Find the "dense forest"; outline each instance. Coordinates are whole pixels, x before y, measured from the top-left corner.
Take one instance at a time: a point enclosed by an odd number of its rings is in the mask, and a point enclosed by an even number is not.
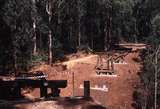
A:
[[[30,1],[22,0],[11,0],[13,1],[5,0],[1,0],[0,13],[0,21],[1,26],[0,30],[1,38],[0,43],[1,47],[0,56],[1,54],[0,66],[3,71],[16,69],[20,67],[24,67],[33,61],[38,60],[48,60],[50,64],[56,60],[56,58],[63,58],[65,53],[70,53],[75,52],[80,49],[87,47],[95,51],[107,51],[113,48],[113,44],[121,42],[146,42],[153,43],[154,45],[158,44],[159,32],[160,25],[159,22],[160,18],[159,13],[159,1],[153,0],[90,0],[72,0],[68,1],[64,0],[28,0]]]
[[[83,49],[87,49],[93,51],[108,51],[114,48],[115,44],[128,42],[137,43],[144,43],[148,44],[152,47],[146,51],[142,54],[144,67],[142,69],[144,73],[140,74],[145,90],[152,92],[144,96],[143,90],[139,89],[135,94],[139,96],[138,101],[135,102],[140,106],[144,106],[149,107],[146,109],[150,109],[153,105],[155,91],[154,87],[155,79],[157,82],[160,78],[159,72],[160,64],[160,54],[159,50],[160,38],[160,0],[0,0],[0,73],[12,73],[18,70],[28,70],[34,63],[43,61],[51,64],[59,60],[65,59],[65,54],[73,53]],[[158,91],[160,91],[160,85],[158,81],[157,83]],[[158,103],[160,100],[160,92],[157,93],[158,97]]]

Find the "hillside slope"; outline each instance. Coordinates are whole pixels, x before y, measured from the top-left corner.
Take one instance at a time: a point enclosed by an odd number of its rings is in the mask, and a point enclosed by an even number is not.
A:
[[[118,109],[124,107],[122,108],[132,109],[133,98],[133,94],[134,90],[136,87],[140,82],[139,78],[138,73],[141,67],[142,67],[140,63],[140,62],[135,61],[140,59],[139,54],[139,50],[138,50],[128,53],[124,58],[124,60],[125,64],[116,64],[114,65],[115,69],[115,73],[114,76],[97,76],[95,70],[95,66],[97,62],[97,59],[98,55],[93,55],[91,54],[87,56],[72,60],[66,61],[68,62],[59,63],[58,65],[54,65],[51,67],[47,65],[42,65],[34,68],[33,70],[40,70],[44,72],[48,75],[49,80],[54,79],[52,80],[64,79],[68,80],[68,86],[67,88],[62,90],[61,96],[82,96],[83,94],[83,88],[81,87],[83,83],[83,81],[88,80],[91,82],[91,95],[95,100],[101,104],[106,107],[108,107],[111,109]],[[37,90],[36,90],[32,93],[35,97],[35,95],[39,96],[37,94]],[[73,73],[74,75],[74,91],[73,88]],[[103,91],[103,87],[107,89],[108,90]],[[132,50],[134,46],[132,44]],[[100,90],[96,89],[99,88]]]

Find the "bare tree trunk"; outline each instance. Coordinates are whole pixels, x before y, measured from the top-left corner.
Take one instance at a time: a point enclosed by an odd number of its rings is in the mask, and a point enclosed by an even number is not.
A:
[[[81,12],[80,7],[81,3],[80,5],[81,1],[79,0],[77,0],[77,12],[78,16],[77,14],[78,18],[78,46],[81,46],[81,19],[80,12],[81,14],[80,10]]]
[[[16,35],[14,35],[12,41],[13,45],[13,60],[14,74],[15,76],[18,75],[17,68],[18,70],[17,59],[17,40],[16,42],[17,38],[16,40]],[[17,28],[16,24],[17,22],[18,21],[14,20],[15,26],[14,25],[14,30],[16,30]],[[13,30],[13,35],[14,33],[14,32]]]
[[[42,48],[42,37],[40,32],[39,35],[39,48]],[[40,51],[39,49],[38,51]]]
[[[111,29],[110,24],[110,19],[108,15],[106,26],[105,28],[105,32],[104,45],[104,50],[107,51],[108,51],[110,47],[111,33],[110,27]]]
[[[37,42],[36,31],[36,19],[34,14],[32,17],[33,17],[33,55],[36,55],[37,53],[37,45],[36,40]],[[36,10],[36,6],[35,8],[36,4],[36,0],[32,0],[32,6],[34,13],[35,14]]]
[[[81,46],[81,21],[80,16],[79,14],[78,16],[78,46]],[[80,14],[80,8],[79,10],[80,6],[79,8],[79,2],[78,4],[78,13]]]
[[[154,109],[158,108],[157,107],[157,96],[158,82],[158,55],[160,50],[160,46],[159,45],[157,52],[156,50],[155,59],[155,67],[154,65],[155,69],[155,90],[154,103]]]
[[[107,47],[108,42],[108,38],[106,37],[108,37],[107,32],[107,26],[105,27],[105,31],[104,44],[104,51],[107,51],[108,49],[108,45]]]
[[[48,42],[49,45],[48,48],[49,46],[48,51],[48,64],[51,65],[52,63],[52,32],[50,28],[49,32],[48,37],[49,44]],[[49,16],[49,25],[51,21],[51,16]]]
[[[36,29],[36,23],[34,19],[33,25],[34,33],[33,40],[34,46],[33,51],[33,55],[36,55],[37,53],[37,44],[36,40],[37,42]]]
[[[110,30],[111,32],[110,27],[110,16],[108,14],[107,22],[105,28],[105,32],[104,45],[104,50],[107,51],[109,50],[110,46],[110,42],[111,38],[110,40],[111,36],[111,34]]]
[[[112,42],[112,20],[111,13],[109,17],[109,22],[108,35],[108,49],[110,49],[110,48],[112,45],[111,46]]]
[[[112,16],[113,11],[113,7],[112,4],[113,6],[112,2],[114,1],[111,0],[110,2],[112,3],[110,4],[111,6],[109,10],[109,31],[108,29],[109,34],[108,32],[109,38],[109,42],[108,40],[109,43],[108,48],[110,49],[112,46],[112,44],[114,40],[112,38],[112,34],[113,36],[112,31],[112,18],[113,14]]]
[[[109,9],[108,7],[107,16],[107,22],[105,28],[105,33],[104,46],[104,50],[107,51],[109,50],[111,46],[112,41],[111,37],[112,39],[112,11],[113,13],[112,1],[110,1],[110,3],[111,7]]]
[[[18,68],[17,65],[17,56],[16,47],[12,48],[14,49],[13,54],[14,66],[14,70],[15,76],[18,75],[17,68]],[[14,46],[15,46],[15,45],[14,44]]]
[[[48,50],[48,64],[51,65],[52,63],[52,32],[50,28],[48,36],[48,45],[49,43]],[[51,24],[52,12],[52,7],[51,0],[49,0],[47,4],[46,5],[46,12],[48,13],[49,19],[49,26]]]
[[[158,74],[157,69],[157,65],[155,65],[155,93],[154,100],[155,98],[154,103],[154,108],[156,109],[157,105],[157,72]],[[157,64],[157,57],[155,57],[156,59],[155,60]]]
[[[48,64],[51,65],[52,61],[52,33],[50,29],[48,37],[49,39],[49,46],[48,59]]]
[[[81,46],[81,35],[80,22],[80,17],[77,19],[79,19],[78,22],[79,27],[78,28],[78,46]]]
[[[93,51],[94,49],[94,44],[93,35],[92,38],[91,45]]]

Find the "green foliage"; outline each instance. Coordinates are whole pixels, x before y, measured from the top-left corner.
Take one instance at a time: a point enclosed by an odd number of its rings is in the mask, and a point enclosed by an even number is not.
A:
[[[158,13],[153,19],[152,21],[153,31],[155,35],[160,36],[160,15]]]
[[[146,50],[144,55],[144,51],[142,55],[144,59],[142,71],[139,76],[140,76],[141,82],[142,82],[142,86],[137,89],[139,92],[138,98],[136,99],[137,105],[140,105],[141,107],[146,105],[148,109],[149,108],[152,108],[154,106],[154,102],[155,86],[155,75],[156,71],[155,68],[157,67],[155,67],[157,64],[158,71],[157,75],[158,79],[157,77],[158,86],[157,90],[158,94],[156,95],[158,95],[157,100],[159,101],[160,99],[160,95],[159,97],[160,93],[159,94],[160,90],[160,75],[159,71],[160,67],[160,54],[157,55],[158,63],[156,64],[155,60],[156,56],[157,48],[156,50],[157,46],[156,48],[152,48],[147,50],[147,52]],[[159,103],[160,103],[160,102],[157,102]]]
[[[32,10],[31,3],[30,1],[20,0],[13,0],[11,1],[6,1],[3,7],[3,11],[4,11],[3,15],[3,19],[7,25],[10,29],[10,36],[12,37],[10,43],[12,46],[13,47],[11,51],[15,53],[15,56],[11,57],[14,59],[16,56],[17,58],[17,64],[21,66],[23,66],[28,63],[28,61],[30,58],[31,54],[32,36],[32,21],[31,14]]]
[[[153,48],[157,48],[155,47],[159,46],[160,42],[160,15],[158,14],[154,17],[153,18],[151,22],[152,24],[152,34],[150,34],[150,36],[146,38],[146,42],[152,46]]]
[[[53,48],[54,56],[55,56],[70,52],[74,52],[77,50],[79,34],[81,35],[81,40],[82,46],[87,45],[94,50],[104,49],[105,41],[106,31],[110,29],[111,33],[110,37],[113,42],[117,43],[122,41],[133,42],[145,41],[157,45],[160,43],[159,40],[160,28],[159,19],[160,2],[156,0],[68,0],[54,0],[50,3],[53,6],[51,23],[49,25],[48,15],[46,11],[46,5],[48,2],[48,0],[6,0],[8,1],[3,0],[1,1],[0,15],[1,23],[4,23],[5,26],[1,26],[0,28],[4,27],[8,29],[9,36],[11,36],[9,40],[11,46],[4,52],[10,52],[12,59],[11,63],[13,63],[13,54],[15,53],[17,57],[17,62],[27,63],[32,59],[33,43],[33,37],[34,33],[33,26],[33,22],[36,21],[36,25],[37,45],[38,51],[45,53],[48,51],[48,38],[47,36],[50,29],[52,30]],[[8,56],[3,52],[1,52],[0,55],[5,54],[5,60]]]
[[[43,62],[47,61],[48,57],[49,56],[42,54],[44,55],[33,55],[31,60],[33,61],[30,63],[36,63]]]
[[[133,16],[133,9],[135,5],[134,1],[132,0],[114,0],[113,3],[113,9],[114,13],[113,18],[113,23],[115,34],[114,34],[117,38],[118,36],[120,40],[123,39],[121,40],[127,41],[136,42],[136,41],[135,37],[134,37],[136,33],[135,26],[136,20]]]
[[[54,59],[59,59],[57,60],[65,59],[65,53],[69,53],[76,52],[78,47],[81,47],[87,45],[87,49],[90,48],[94,50],[104,50],[104,45],[106,44],[110,45],[111,44],[110,40],[116,43],[121,42],[146,42],[152,46],[152,50],[147,54],[144,60],[144,72],[140,76],[145,89],[138,89],[136,94],[138,97],[138,104],[143,105],[143,101],[146,99],[143,93],[144,91],[151,92],[147,97],[148,106],[153,106],[148,102],[153,99],[154,83],[154,67],[152,63],[152,58],[155,56],[150,57],[154,50],[160,43],[160,0],[52,0],[51,4],[53,8],[52,9],[52,16],[50,24],[46,10],[46,5],[48,2],[48,0],[1,0],[0,3],[0,63],[0,69],[6,69],[11,70],[16,62],[17,66],[21,68],[26,68],[33,63],[38,63],[42,61],[47,61],[48,57],[47,53],[48,49],[48,34],[51,29],[52,33],[53,48],[52,48]],[[36,38],[38,53],[33,56],[33,37],[36,32]],[[36,23],[36,30],[33,29],[33,24],[34,20]],[[79,36],[81,36],[80,39],[81,45],[79,45]],[[105,39],[107,35],[108,39]],[[107,34],[110,32],[110,35]]]

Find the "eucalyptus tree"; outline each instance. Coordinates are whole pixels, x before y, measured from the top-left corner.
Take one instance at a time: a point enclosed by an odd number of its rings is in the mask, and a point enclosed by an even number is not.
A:
[[[48,35],[48,42],[49,40],[48,45],[49,43],[48,52],[49,50],[48,55],[48,63],[51,64],[52,62],[52,32],[50,28]],[[46,11],[48,15],[49,20],[49,24],[51,24],[52,14],[52,6],[53,8],[52,4],[52,0],[48,0],[48,3],[46,5]]]
[[[14,0],[10,1],[6,1],[3,9],[4,11],[3,19],[10,29],[11,34],[12,38],[13,52],[14,68],[17,69],[18,67],[17,63],[26,64],[27,61],[26,60],[30,58],[31,54],[31,49],[29,48],[33,48],[29,45],[31,45],[32,33],[32,27],[31,12],[32,8],[31,7],[31,1],[21,0]]]
[[[32,0],[32,9],[33,9],[32,13],[33,27],[33,46],[34,44],[33,51],[33,55],[36,55],[37,53],[37,42],[36,29],[36,23],[37,19],[36,21],[37,15],[36,1],[37,2],[36,0]]]
[[[144,56],[144,53],[143,55],[144,59],[143,60],[143,64],[142,73],[140,73],[140,76],[143,87],[138,88],[139,93],[136,101],[137,103],[138,106],[139,104],[142,108],[145,102],[146,106],[144,107],[148,108],[152,108],[157,109],[159,105],[160,101],[159,103],[160,98],[159,95],[160,95],[159,90],[160,92],[160,77],[159,73],[160,63],[159,58],[160,58],[159,54],[160,37],[159,39],[160,33],[160,18],[159,16],[160,2],[155,0],[139,0],[135,5],[136,11],[135,15],[137,28],[137,35],[139,38],[140,41],[142,38],[146,40],[147,44],[151,45],[150,46],[150,49],[147,50]],[[135,9],[133,9],[134,10],[135,12]]]
[[[99,2],[98,0],[99,9],[98,14],[99,12],[100,24],[100,31],[103,37],[103,46],[105,47],[103,47],[105,51],[108,51],[111,47],[111,43],[113,35],[113,24],[112,26],[113,22],[113,0],[100,0]]]
[[[113,32],[112,34],[113,31],[112,28],[113,24],[112,26],[113,18],[113,1],[112,0],[108,0],[106,1],[104,0],[104,8],[107,10],[106,20],[105,25],[105,34],[104,43],[105,41],[104,46],[104,50],[106,51],[110,49],[112,45],[111,44]]]
[[[117,37],[119,41],[123,41],[136,42],[138,41],[137,36],[136,19],[134,17],[134,10],[133,10],[135,6],[135,1],[133,0],[113,0],[113,33],[114,37]]]
[[[39,2],[38,0],[27,0],[29,1],[23,0],[14,0],[10,1],[5,1],[5,5],[3,6],[3,10],[4,14],[3,15],[3,19],[10,29],[9,28],[12,38],[13,56],[14,64],[14,68],[17,69],[19,65],[20,66],[23,66],[28,65],[31,59],[33,53],[33,55],[35,55],[37,51],[37,38],[36,31],[38,30],[44,33],[48,30],[48,27],[44,20],[42,15],[40,11],[39,12],[40,8],[37,6]]]
[[[83,1],[81,0],[77,0],[77,4],[78,16],[78,46],[81,46],[81,36],[82,38],[81,34],[82,36],[81,31],[81,19],[83,15],[83,6],[82,8],[83,4],[82,5]]]
[[[141,1],[137,1],[135,5],[134,12],[134,16],[136,20],[137,35],[139,40],[144,41],[144,39],[145,39],[149,36],[152,31],[151,25],[152,13],[153,9],[152,6],[152,2],[148,2],[148,0],[139,0]],[[153,0],[149,0],[151,1]]]
[[[53,55],[55,54],[55,50],[52,49],[54,49],[56,45],[55,42],[56,44],[55,40],[57,40],[57,36],[56,36],[59,31],[58,29],[57,29],[61,22],[61,18],[60,20],[61,15],[60,15],[63,8],[62,5],[64,4],[64,0],[46,0],[46,12],[48,15],[48,24],[49,28],[48,35],[48,63],[51,64],[53,60]]]

